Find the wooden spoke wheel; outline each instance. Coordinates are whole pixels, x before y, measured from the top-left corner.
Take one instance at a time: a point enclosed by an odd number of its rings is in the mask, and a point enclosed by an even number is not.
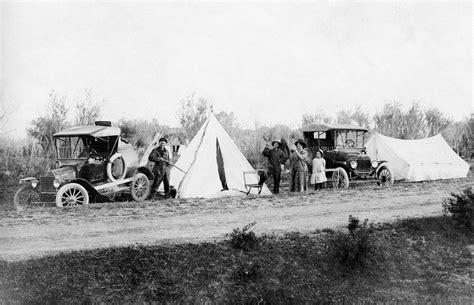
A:
[[[131,195],[134,200],[140,202],[146,200],[150,193],[150,189],[151,187],[150,182],[145,174],[141,173],[137,173],[133,178],[131,185]]]
[[[349,179],[347,173],[343,168],[339,167],[335,169],[332,175],[332,184],[334,188],[348,188],[349,186]]]
[[[35,188],[34,188],[29,184],[23,184],[14,195],[14,204],[15,208],[19,211],[27,210],[28,209],[40,207],[44,207],[44,203],[40,202],[41,198],[40,192]]]
[[[75,183],[69,183],[62,186],[59,190],[56,196],[56,204],[58,207],[69,206],[73,206],[88,205],[89,201],[89,195],[86,189],[82,185]]]
[[[377,176],[378,182],[379,185],[387,187],[393,185],[394,181],[394,176],[392,172],[388,167],[384,166],[380,168],[380,169]]]

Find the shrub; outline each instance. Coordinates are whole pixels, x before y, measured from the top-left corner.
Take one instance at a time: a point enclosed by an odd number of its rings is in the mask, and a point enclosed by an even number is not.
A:
[[[229,242],[234,249],[241,249],[245,251],[256,248],[258,244],[258,239],[254,232],[249,230],[256,225],[256,221],[245,226],[241,229],[239,228],[234,229],[232,233],[225,235],[230,238]]]
[[[237,266],[233,273],[233,279],[237,282],[242,283],[253,282],[255,281],[262,276],[261,267],[259,264],[251,261],[246,261],[244,262],[240,262]]]
[[[451,197],[445,198],[442,203],[444,214],[449,216],[450,215],[455,222],[457,226],[472,230],[474,226],[473,222],[474,220],[473,214],[474,210],[474,195],[471,186],[459,194],[451,193]]]
[[[349,233],[340,232],[336,232],[333,238],[329,242],[329,253],[336,262],[344,267],[347,267],[352,269],[358,267],[364,267],[374,256],[376,247],[372,236],[373,232],[372,226],[367,226],[368,219],[366,219],[361,223],[358,218],[351,215],[349,215],[349,222],[347,228]]]

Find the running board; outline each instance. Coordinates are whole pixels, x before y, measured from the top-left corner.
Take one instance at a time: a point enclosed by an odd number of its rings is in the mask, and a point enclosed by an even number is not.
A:
[[[134,179],[132,178],[128,178],[124,179],[108,183],[99,185],[93,188],[98,191],[103,189],[108,188],[119,185],[131,182]]]

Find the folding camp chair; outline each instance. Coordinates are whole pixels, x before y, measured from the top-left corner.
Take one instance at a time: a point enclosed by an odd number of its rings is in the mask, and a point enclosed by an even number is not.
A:
[[[257,188],[258,190],[258,194],[259,196],[262,190],[263,184],[261,185],[257,183],[251,183],[246,181],[248,181],[247,178],[251,176],[252,177],[257,177],[257,181],[259,180],[258,177],[258,171],[253,170],[255,171],[243,171],[244,183],[247,190],[247,194],[248,196],[252,189],[253,188]],[[250,181],[254,180],[255,179],[251,179]]]

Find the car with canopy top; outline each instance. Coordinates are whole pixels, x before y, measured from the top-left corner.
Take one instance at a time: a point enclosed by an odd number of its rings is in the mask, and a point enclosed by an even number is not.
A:
[[[65,206],[86,205],[90,202],[112,201],[117,193],[129,193],[135,201],[144,201],[150,193],[150,182],[154,177],[149,167],[141,165],[138,150],[121,138],[121,130],[117,127],[112,127],[110,121],[98,121],[95,125],[73,127],[57,133],[53,135],[56,158],[56,169],[52,169],[45,175],[38,178],[34,177],[28,177],[20,180],[21,187],[14,196],[14,205],[19,210],[33,206],[44,205],[46,198],[54,197],[55,204],[60,207]]]
[[[316,153],[319,149],[323,151],[326,164],[326,175],[334,188],[348,188],[350,180],[363,180],[376,179],[379,185],[391,185],[394,181],[394,177],[390,168],[386,160],[373,160],[367,155],[365,145],[367,138],[368,129],[357,125],[341,124],[328,124],[321,123],[307,125],[302,128],[304,139],[308,146],[309,157],[314,158]]]

